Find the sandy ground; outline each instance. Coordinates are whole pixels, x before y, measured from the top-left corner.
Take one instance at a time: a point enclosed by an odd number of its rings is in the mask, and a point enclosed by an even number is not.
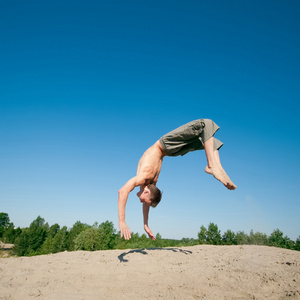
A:
[[[95,299],[198,299],[300,299],[300,252],[263,246],[216,246],[203,245],[194,247],[172,248],[162,248],[127,250],[115,250],[90,252],[78,251],[31,257],[20,257],[0,258],[0,299],[63,299],[80,299],[84,300]]]

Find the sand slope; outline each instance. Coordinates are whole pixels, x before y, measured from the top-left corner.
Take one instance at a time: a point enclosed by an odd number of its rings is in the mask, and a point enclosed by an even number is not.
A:
[[[85,300],[94,299],[152,299],[300,299],[300,252],[262,246],[216,246],[203,245],[194,247],[172,248],[100,251],[94,252],[66,252],[50,255],[32,257],[0,258],[0,299],[73,299],[81,299]]]

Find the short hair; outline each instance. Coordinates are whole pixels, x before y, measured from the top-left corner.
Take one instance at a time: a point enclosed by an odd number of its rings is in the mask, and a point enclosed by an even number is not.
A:
[[[162,192],[153,184],[149,184],[148,187],[150,191],[151,195],[150,196],[151,203],[150,206],[155,207],[158,205],[161,200],[162,196]]]

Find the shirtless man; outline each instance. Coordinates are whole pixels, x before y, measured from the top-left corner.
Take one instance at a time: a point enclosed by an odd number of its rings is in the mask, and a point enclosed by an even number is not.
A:
[[[129,193],[136,187],[140,185],[140,190],[137,194],[143,206],[144,228],[150,239],[155,240],[155,236],[148,226],[148,218],[150,206],[154,207],[161,201],[161,192],[156,186],[162,163],[164,156],[182,156],[191,151],[204,149],[206,154],[207,164],[205,172],[212,175],[231,191],[237,188],[230,179],[222,167],[218,151],[223,145],[220,141],[214,138],[214,134],[219,128],[212,120],[206,119],[200,119],[188,123],[168,133],[161,138],[153,145],[145,151],[138,164],[136,176],[132,178],[119,190],[118,199],[119,225],[121,237],[123,237],[127,240],[131,238],[131,233],[125,221],[125,208]]]

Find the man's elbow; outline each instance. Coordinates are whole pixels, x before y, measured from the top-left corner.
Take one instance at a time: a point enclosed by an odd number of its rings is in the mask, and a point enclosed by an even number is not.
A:
[[[124,188],[121,188],[118,192],[118,199],[120,202],[123,198],[124,199],[125,194],[126,194],[124,190]]]

